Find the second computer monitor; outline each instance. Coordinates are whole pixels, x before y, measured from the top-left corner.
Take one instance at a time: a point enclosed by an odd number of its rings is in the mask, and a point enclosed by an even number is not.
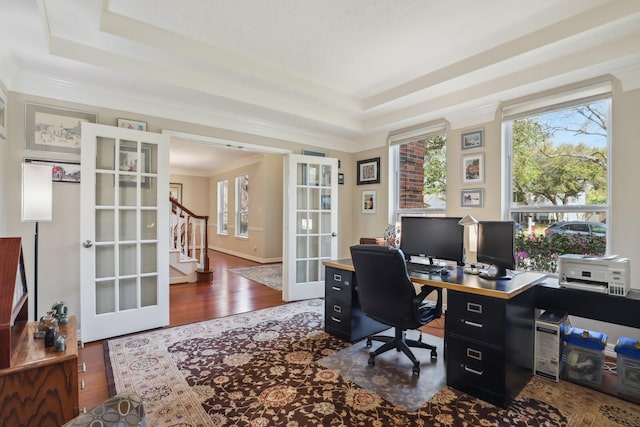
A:
[[[417,217],[403,216],[401,220],[401,231],[400,248],[409,260],[411,256],[428,257],[432,263],[434,259],[454,261],[459,265],[464,265],[464,227],[458,224],[460,217]]]
[[[516,267],[515,252],[515,221],[480,221],[478,224],[478,233],[477,262],[490,264],[495,267],[489,270],[495,270],[494,274],[481,274],[482,277],[495,280],[510,279],[507,270],[514,270]]]

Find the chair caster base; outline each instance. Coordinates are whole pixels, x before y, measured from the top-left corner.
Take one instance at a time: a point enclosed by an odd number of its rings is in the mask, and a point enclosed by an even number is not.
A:
[[[371,366],[375,366],[375,360],[374,356],[370,356],[368,360],[368,365]]]
[[[432,350],[430,354],[431,359],[437,359],[437,354],[436,350]]]
[[[419,362],[416,362],[414,365],[413,369],[412,367],[412,372],[414,376],[419,376],[420,374],[420,367]]]

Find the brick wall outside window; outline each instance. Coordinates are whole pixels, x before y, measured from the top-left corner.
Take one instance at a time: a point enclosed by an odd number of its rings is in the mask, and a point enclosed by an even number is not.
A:
[[[426,143],[425,139],[401,145],[399,151],[399,178],[400,184],[399,193],[400,209],[425,208],[423,195],[424,181],[424,156]]]

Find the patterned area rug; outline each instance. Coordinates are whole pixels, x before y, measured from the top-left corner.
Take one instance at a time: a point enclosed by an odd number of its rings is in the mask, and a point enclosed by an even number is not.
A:
[[[282,264],[270,264],[268,265],[230,269],[229,271],[267,286],[276,290],[282,290]]]
[[[285,426],[289,427],[314,426],[592,426],[640,426],[639,406],[567,382],[555,383],[536,377],[531,380],[508,410],[500,409],[445,386],[415,411],[408,411],[390,402],[374,391],[362,387],[342,376],[335,370],[324,367],[318,361],[350,346],[323,332],[323,300],[311,300],[214,320],[139,334],[111,340],[106,343],[117,392],[130,388],[143,396],[149,426]]]

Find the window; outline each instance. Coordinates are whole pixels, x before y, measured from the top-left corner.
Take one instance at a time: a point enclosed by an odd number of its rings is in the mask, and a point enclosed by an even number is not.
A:
[[[228,234],[228,180],[227,180],[217,182],[217,234]]]
[[[394,160],[395,169],[394,173],[395,177],[395,217],[398,224],[402,215],[444,215],[446,207],[446,139],[445,128],[442,123],[428,128],[421,128],[414,131],[396,133],[390,136],[391,156]]]
[[[249,176],[247,175],[235,177],[236,191],[235,222],[236,223],[235,230],[235,236],[240,237],[248,237],[249,202],[249,194],[248,190]]]
[[[566,93],[551,99],[531,103],[532,110],[527,111],[520,106],[510,109],[506,107],[503,123],[506,143],[510,151],[510,191],[507,205],[509,217],[518,222],[516,242],[517,268],[557,273],[558,256],[566,253],[600,255],[606,253],[606,227],[609,205],[609,146],[611,97],[609,83],[596,85],[572,94],[573,99],[567,99]]]

